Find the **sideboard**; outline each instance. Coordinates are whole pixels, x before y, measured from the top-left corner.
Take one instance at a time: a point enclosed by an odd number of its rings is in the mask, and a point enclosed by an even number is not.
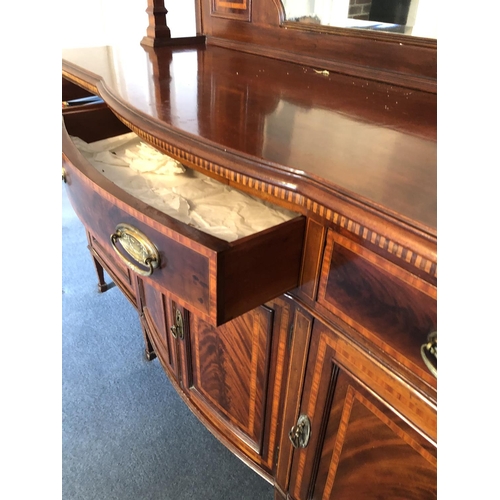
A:
[[[172,39],[163,1],[149,0],[146,11],[150,23],[144,38],[112,46],[63,50],[62,70],[62,174],[70,200],[87,233],[89,253],[95,265],[99,292],[106,292],[105,270],[139,313],[147,359],[157,358],[185,404],[226,447],[274,486],[276,499],[431,499],[437,497],[437,309],[436,138],[436,41],[404,35],[319,27],[287,21],[281,0],[196,0],[197,36]],[[199,176],[289,215],[286,220],[228,242],[167,213],[113,181],[79,148],[77,139],[90,144],[133,132],[142,142],[178,161],[191,176]],[[145,174],[153,191],[155,176]]]

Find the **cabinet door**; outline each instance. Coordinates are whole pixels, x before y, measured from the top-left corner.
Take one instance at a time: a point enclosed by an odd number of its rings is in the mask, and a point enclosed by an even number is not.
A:
[[[306,430],[310,431],[308,442],[296,443],[306,446],[294,449],[289,494],[294,500],[317,499],[351,500],[356,499],[370,500],[381,499],[421,500],[436,498],[436,443],[421,430],[425,427],[430,429],[435,421],[435,411],[407,387],[401,385],[373,361],[320,323],[316,323],[313,332],[300,414],[307,417],[310,428],[305,425],[293,429],[304,437]]]
[[[293,450],[288,435],[290,429],[296,422],[300,413],[300,406],[302,390],[304,382],[310,341],[313,322],[313,318],[303,309],[295,303],[292,308],[292,315],[287,342],[287,347],[283,363],[285,373],[281,403],[283,410],[282,424],[279,430],[279,452],[277,462],[275,478],[275,488],[284,498],[289,486],[291,465],[293,456]]]
[[[259,307],[219,327],[215,327],[193,315],[185,313],[184,340],[181,344],[181,384],[190,402],[204,421],[231,449],[248,458],[268,473],[272,472],[278,417],[280,410],[279,402],[283,376],[283,363],[278,360],[283,358],[286,346],[289,317],[289,305],[280,298],[270,303]]]
[[[172,302],[164,295],[150,284],[137,277],[137,282],[141,320],[142,327],[145,334],[146,350],[148,350],[148,342],[152,342],[152,347],[154,351],[168,375],[172,378],[177,379],[178,375],[178,350],[176,341],[171,334],[169,325],[173,325],[172,316]]]

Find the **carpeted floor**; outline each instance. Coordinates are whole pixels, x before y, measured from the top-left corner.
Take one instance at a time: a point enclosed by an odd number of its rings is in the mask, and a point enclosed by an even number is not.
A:
[[[101,295],[97,291],[97,278],[86,244],[85,231],[74,213],[63,188],[62,232],[63,254],[62,286],[63,374],[63,426],[62,433],[63,455],[62,486],[63,500],[177,500],[192,499],[215,500],[271,500],[274,496],[272,486],[250,469],[224,447],[197,419],[185,405],[173,388],[157,360],[148,363],[143,355],[143,340],[137,314],[116,286]]]

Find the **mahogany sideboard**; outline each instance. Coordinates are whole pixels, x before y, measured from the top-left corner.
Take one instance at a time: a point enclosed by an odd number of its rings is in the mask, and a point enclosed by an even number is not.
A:
[[[436,199],[436,42],[431,40],[345,29],[320,29],[287,22],[281,0],[196,1],[197,37],[171,39],[162,2],[150,0],[147,9],[150,24],[144,39],[114,46],[63,50],[62,71],[63,126],[62,147],[63,178],[72,204],[87,231],[89,252],[96,266],[99,290],[106,291],[105,271],[130,301],[140,317],[148,359],[157,358],[182,399],[212,433],[248,465],[274,485],[276,499],[431,499],[437,496],[437,248]],[[229,243],[167,215],[119,187],[89,163],[75,145],[73,136],[89,143],[129,132],[190,168],[239,191],[296,213],[291,220]]]

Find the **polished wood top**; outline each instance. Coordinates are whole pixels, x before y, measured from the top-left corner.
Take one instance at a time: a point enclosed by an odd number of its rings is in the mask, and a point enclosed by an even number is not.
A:
[[[211,45],[147,48],[136,43],[129,45],[63,50],[63,74],[94,85],[113,110],[118,106],[127,110],[137,125],[158,137],[170,134],[174,144],[187,148],[196,142],[203,152],[225,156],[238,172],[238,161],[250,162],[263,169],[270,180],[279,173],[286,179],[291,189],[306,183],[342,196],[427,235],[432,239],[436,236],[436,94],[395,86]]]

